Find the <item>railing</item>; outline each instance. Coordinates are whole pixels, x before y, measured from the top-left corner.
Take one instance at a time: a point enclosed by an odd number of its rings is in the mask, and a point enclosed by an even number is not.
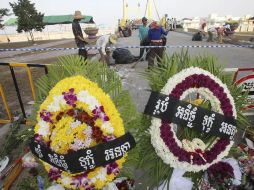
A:
[[[31,92],[33,98],[35,101],[36,94],[33,78],[31,70],[32,67],[44,68],[46,75],[48,72],[47,65],[40,64],[36,64],[18,63],[0,63],[0,66],[4,66],[9,67],[14,85],[19,103],[24,119],[28,119],[27,118],[24,107],[24,103],[23,103],[20,91],[15,73],[14,68],[22,68],[26,69],[27,74],[29,81]],[[10,109],[7,102],[6,98],[6,94],[2,85],[0,83],[0,93],[5,109],[5,110],[7,113],[8,119],[0,119],[0,124],[4,124],[12,122],[13,120]]]

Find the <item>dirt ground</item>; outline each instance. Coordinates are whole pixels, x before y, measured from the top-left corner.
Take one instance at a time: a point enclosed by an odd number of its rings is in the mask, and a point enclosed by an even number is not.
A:
[[[16,92],[9,67],[0,65],[0,82],[3,86],[8,104],[13,115],[16,115],[21,112]],[[23,103],[24,103],[25,109],[26,110],[32,106],[27,104],[32,101],[33,101],[31,90],[26,69],[24,68],[16,68],[14,69],[18,84]],[[34,45],[29,42],[18,42],[16,43],[7,43],[1,44],[1,48],[19,48]],[[36,84],[37,79],[44,75],[45,73],[44,69],[42,68],[31,68],[33,79],[33,80]],[[52,58],[37,60],[36,63],[43,64],[52,64],[57,61],[57,57],[53,57],[55,58]],[[73,42],[69,42],[71,43],[61,44],[63,45],[52,46],[52,48],[60,48],[75,47],[75,43]],[[7,115],[3,107],[4,106],[0,106],[0,119],[6,119]],[[16,57],[39,54],[42,52],[26,52],[28,53],[24,53],[14,56]],[[38,45],[42,44],[45,44],[49,42],[54,42],[54,40],[50,41],[37,41],[34,43]],[[2,98],[0,101],[0,105],[4,105],[2,103]],[[28,64],[31,61],[27,61]]]
[[[38,45],[45,44],[49,42],[59,41],[61,40],[40,40],[42,41],[27,42],[28,41],[24,42],[15,42],[5,43],[1,43],[0,46],[2,48],[21,48],[29,46]]]

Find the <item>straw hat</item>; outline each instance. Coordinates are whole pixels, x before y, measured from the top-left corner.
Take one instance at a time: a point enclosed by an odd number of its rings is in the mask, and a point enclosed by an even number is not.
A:
[[[117,42],[117,37],[118,39],[117,35],[113,34],[111,36],[110,34],[109,40],[112,44],[116,44]]]
[[[74,19],[83,19],[85,17],[83,16],[82,16],[81,12],[77,10],[76,12],[75,10]]]

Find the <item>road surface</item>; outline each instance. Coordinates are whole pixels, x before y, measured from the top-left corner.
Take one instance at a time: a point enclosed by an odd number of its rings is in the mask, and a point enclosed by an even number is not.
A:
[[[254,49],[248,48],[189,48],[189,52],[191,56],[199,55],[204,53],[208,54],[213,55],[218,58],[218,61],[226,67],[229,68],[241,68],[254,67]],[[148,83],[138,74],[146,68],[147,68],[147,62],[140,62],[135,69],[132,69],[130,65],[117,65],[115,68],[118,73],[121,76],[124,88],[129,90],[133,98],[137,105],[139,111],[143,111],[145,105],[147,101],[149,94],[149,90]],[[72,51],[58,51],[44,52],[36,53],[36,55],[19,55],[15,56],[15,53],[10,52],[11,58],[6,58],[6,51],[2,58],[0,52],[0,62],[28,62],[40,63],[42,60],[54,57],[77,53],[77,51],[70,50]],[[173,32],[169,32],[167,39],[168,39],[167,44],[170,45],[218,45],[215,43],[208,43],[205,41],[199,42],[195,42],[191,41],[191,35],[183,33]],[[132,37],[124,38],[120,38],[116,46],[139,45],[138,33],[134,30]],[[56,41],[51,43],[43,44],[44,45],[39,47],[53,47],[56,45]],[[166,52],[170,54],[174,52],[180,52],[182,49],[177,49],[167,49]],[[139,49],[130,49],[133,55],[139,55]],[[70,43],[70,39],[66,40],[66,39],[61,42],[57,42],[57,45],[62,44],[66,44]]]

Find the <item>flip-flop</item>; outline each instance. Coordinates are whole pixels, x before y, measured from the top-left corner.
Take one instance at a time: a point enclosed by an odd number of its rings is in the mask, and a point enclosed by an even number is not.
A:
[[[0,161],[0,173],[5,169],[9,162],[9,158],[6,156],[1,160]]]

